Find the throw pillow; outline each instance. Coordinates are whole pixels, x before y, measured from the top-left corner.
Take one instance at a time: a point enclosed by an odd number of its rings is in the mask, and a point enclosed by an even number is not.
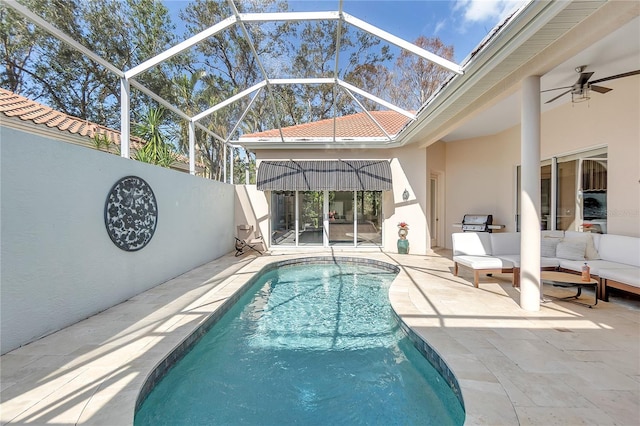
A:
[[[561,240],[561,238],[543,237],[541,240],[541,248],[540,253],[541,257],[548,257],[552,258],[556,257],[557,246]]]
[[[571,260],[585,260],[586,242],[582,240],[576,239],[562,239],[558,244],[556,250],[556,257]]]
[[[593,234],[587,232],[567,231],[565,235],[565,240],[575,240],[584,241],[586,245],[585,258],[589,260],[596,260],[601,258],[596,248],[594,243]]]

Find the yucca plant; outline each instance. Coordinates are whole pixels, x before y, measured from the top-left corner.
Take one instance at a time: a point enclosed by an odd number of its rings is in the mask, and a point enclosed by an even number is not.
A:
[[[144,116],[134,125],[132,133],[146,142],[137,152],[134,157],[136,160],[158,165],[165,167],[170,167],[177,158],[178,155],[171,144],[165,141],[166,134],[162,131],[161,127],[163,123],[165,112],[163,108],[150,108]]]

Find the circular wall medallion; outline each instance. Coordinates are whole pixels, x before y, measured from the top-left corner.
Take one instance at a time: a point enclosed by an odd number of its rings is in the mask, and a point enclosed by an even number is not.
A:
[[[105,223],[107,231],[113,243],[121,249],[127,251],[133,251],[140,250],[149,243],[155,231],[158,214],[156,198],[150,186],[141,178],[134,176],[127,176],[116,182],[108,194],[105,205]]]

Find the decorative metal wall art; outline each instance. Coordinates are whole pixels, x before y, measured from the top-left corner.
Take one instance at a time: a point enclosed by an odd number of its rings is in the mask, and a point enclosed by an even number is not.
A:
[[[113,243],[121,249],[127,251],[134,251],[139,250],[146,246],[153,236],[156,228],[158,215],[157,202],[154,194],[148,183],[141,178],[134,176],[127,176],[117,181],[111,189],[107,197],[105,205],[105,223],[107,231]]]

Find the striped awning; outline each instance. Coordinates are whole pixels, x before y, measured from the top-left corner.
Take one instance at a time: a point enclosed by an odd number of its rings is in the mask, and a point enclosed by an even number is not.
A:
[[[389,160],[339,160],[337,161],[262,161],[259,165],[257,175],[257,189],[264,191],[316,191],[320,190],[351,191],[365,190],[370,191],[384,191],[392,189],[391,170]]]

